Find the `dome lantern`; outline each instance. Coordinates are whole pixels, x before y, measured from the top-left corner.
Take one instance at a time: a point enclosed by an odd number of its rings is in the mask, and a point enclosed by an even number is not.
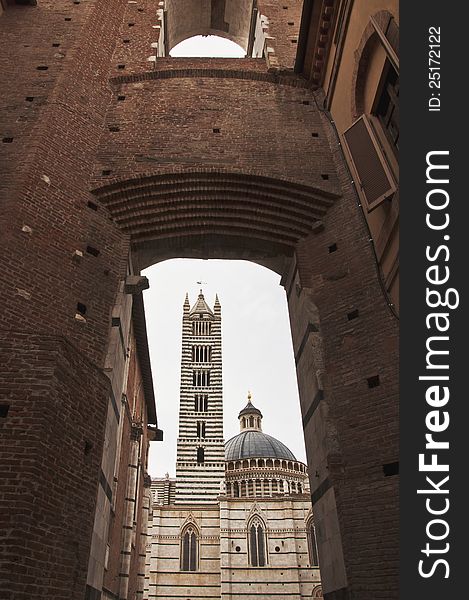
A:
[[[263,416],[260,410],[255,407],[251,402],[251,392],[248,392],[248,402],[246,406],[241,410],[238,416],[240,423],[240,431],[250,430],[257,431],[262,431],[262,418]]]

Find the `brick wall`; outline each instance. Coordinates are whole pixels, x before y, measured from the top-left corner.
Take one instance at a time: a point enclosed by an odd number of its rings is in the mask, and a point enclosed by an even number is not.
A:
[[[3,441],[0,495],[0,520],[2,533],[0,569],[0,596],[6,600],[16,600],[32,598],[83,599],[92,526],[90,518],[94,511],[99,477],[109,382],[91,363],[79,355],[74,347],[62,337],[36,335],[10,331],[6,337],[2,332],[0,347],[0,394],[2,402],[10,405],[7,417],[0,422],[0,431]]]

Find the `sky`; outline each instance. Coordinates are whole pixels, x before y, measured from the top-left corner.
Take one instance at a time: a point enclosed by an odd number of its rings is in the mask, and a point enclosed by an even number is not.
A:
[[[182,41],[173,48],[170,52],[170,56],[175,57],[217,57],[240,58],[244,58],[245,52],[240,46],[230,40],[215,36],[203,36],[199,35]]]
[[[268,269],[247,261],[176,259],[157,264],[143,271],[150,281],[150,289],[144,292],[145,311],[156,398],[158,425],[164,432],[164,441],[150,443],[148,472],[153,476],[175,475],[179,401],[183,302],[187,291],[192,307],[202,287],[207,302],[212,308],[216,292],[222,307],[222,341],[224,420],[225,441],[239,433],[238,413],[246,405],[248,391],[252,392],[252,401],[263,413],[263,431],[283,441],[292,451],[298,460],[306,461],[295,368],[285,291],[279,284],[280,277]],[[172,57],[201,56],[236,58],[245,57],[242,48],[229,40],[214,36],[196,36],[183,41],[170,51]]]
[[[148,469],[151,476],[164,476],[166,472],[174,477],[178,425],[183,302],[187,291],[192,307],[202,287],[207,303],[212,307],[217,292],[221,305],[222,315],[223,398],[224,402],[224,435],[226,441],[239,432],[238,412],[246,405],[248,391],[252,392],[252,401],[263,413],[263,431],[283,441],[301,461],[306,462],[294,360],[285,291],[279,283],[281,277],[268,269],[247,261],[182,259],[174,259],[154,265],[143,272],[149,279],[150,289],[144,292],[145,310],[157,408],[158,425],[164,432],[164,441],[151,443]]]

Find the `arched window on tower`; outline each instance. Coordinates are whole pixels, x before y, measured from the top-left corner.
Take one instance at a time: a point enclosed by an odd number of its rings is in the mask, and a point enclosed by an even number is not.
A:
[[[198,537],[196,528],[192,525],[188,525],[183,531],[181,539],[181,571],[197,571],[198,553]]]
[[[205,438],[206,432],[206,425],[204,421],[197,421],[197,437],[200,438]]]
[[[315,529],[314,522],[311,518],[307,525],[307,535],[309,555],[310,561],[310,565],[314,567],[318,567],[319,565],[318,551],[317,547],[316,534]]]
[[[266,554],[266,539],[265,526],[262,520],[256,516],[250,522],[248,529],[248,535],[249,557],[250,565],[254,567],[263,567],[267,565]]]

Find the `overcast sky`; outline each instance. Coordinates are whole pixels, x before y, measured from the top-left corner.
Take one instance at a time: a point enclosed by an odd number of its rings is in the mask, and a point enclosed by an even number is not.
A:
[[[224,434],[226,440],[239,433],[238,413],[246,404],[248,391],[252,391],[252,402],[263,412],[263,431],[285,442],[299,460],[306,462],[292,346],[285,291],[279,284],[280,277],[268,269],[245,261],[176,259],[157,264],[143,272],[150,280],[150,289],[144,292],[145,309],[157,407],[158,425],[164,432],[164,441],[151,443],[149,473],[153,476],[164,476],[165,472],[175,475],[176,448],[178,421],[183,304],[186,292],[189,292],[191,307],[195,302],[201,286],[209,306],[213,307],[215,293],[219,295],[222,311],[223,392],[224,404]],[[202,286],[197,281],[204,282]]]
[[[243,58],[246,52],[238,45],[230,40],[215,36],[203,36],[199,35],[182,41],[173,48],[170,52],[170,56],[175,57],[216,57]]]
[[[175,475],[179,401],[183,302],[187,291],[193,305],[202,286],[207,303],[212,307],[217,292],[222,306],[222,339],[224,418],[224,435],[226,441],[239,432],[238,412],[246,405],[248,391],[252,391],[252,402],[263,412],[263,431],[285,442],[299,460],[305,462],[305,451],[290,330],[285,292],[279,284],[280,277],[268,269],[246,261],[197,260],[179,259],[164,262],[143,271],[150,281],[150,289],[144,292],[145,309],[157,407],[158,425],[164,432],[164,442],[152,442],[149,457],[149,473],[153,476]],[[180,43],[170,53],[172,57],[201,56],[239,58],[244,56],[244,52],[235,42],[214,36],[196,36]]]

